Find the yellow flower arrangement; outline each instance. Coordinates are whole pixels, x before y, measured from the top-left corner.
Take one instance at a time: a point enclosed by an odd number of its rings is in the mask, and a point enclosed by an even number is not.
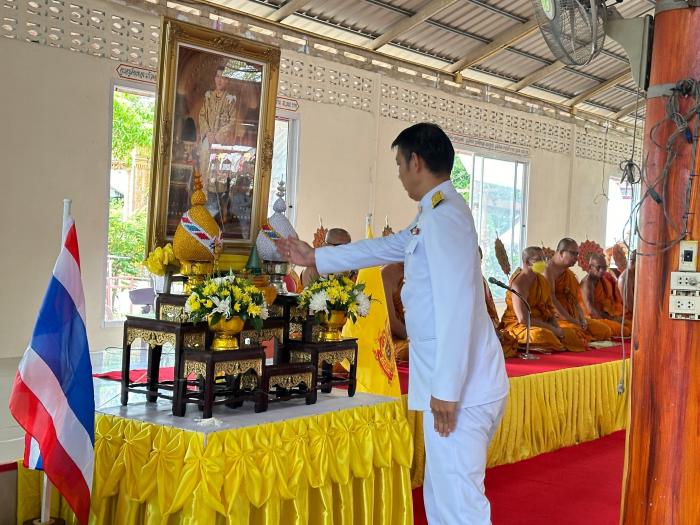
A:
[[[237,316],[250,321],[254,328],[258,329],[262,328],[262,321],[268,317],[268,311],[263,292],[246,280],[231,275],[223,277],[212,278],[194,287],[185,304],[185,310],[191,321],[198,321],[208,320],[211,324],[215,324],[222,319],[230,319]]]
[[[369,312],[371,298],[364,293],[365,284],[357,284],[344,275],[330,275],[326,277],[320,277],[303,290],[298,299],[299,305],[317,317],[322,313],[328,314],[332,310],[347,312],[349,317],[354,321],[359,317],[365,317]]]
[[[168,243],[163,247],[158,247],[149,253],[143,264],[153,275],[164,276],[168,271],[177,272],[180,268],[180,263],[174,254],[172,244]]]

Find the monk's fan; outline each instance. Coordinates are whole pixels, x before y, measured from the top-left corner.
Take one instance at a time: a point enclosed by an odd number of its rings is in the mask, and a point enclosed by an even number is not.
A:
[[[497,237],[495,241],[495,252],[498,263],[505,275],[509,276],[511,272],[511,268],[509,258],[503,242]]]

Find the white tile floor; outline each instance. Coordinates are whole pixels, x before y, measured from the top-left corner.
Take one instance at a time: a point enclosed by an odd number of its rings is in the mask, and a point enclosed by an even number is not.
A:
[[[214,407],[214,421],[200,422],[201,414],[194,405],[188,405],[186,416],[182,418],[172,416],[170,401],[162,400],[155,404],[146,403],[145,395],[130,393],[128,407],[120,406],[120,386],[118,382],[101,379],[94,379],[96,411],[207,433],[228,428],[236,428],[338,410],[389,401],[384,397],[359,393],[349,399],[345,391],[336,389],[330,394],[319,393],[316,405],[307,406],[302,398],[281,403],[271,403],[266,413],[254,414],[252,403],[245,403],[243,407],[233,410],[220,406]],[[8,403],[11,388],[20,358],[0,358],[0,452],[0,463],[15,461],[23,456],[24,434],[9,412]],[[121,349],[109,349],[90,354],[94,373],[121,369]],[[131,369],[146,369],[147,357],[145,350],[133,350],[131,358]],[[174,359],[173,353],[164,349],[160,366],[172,366]]]

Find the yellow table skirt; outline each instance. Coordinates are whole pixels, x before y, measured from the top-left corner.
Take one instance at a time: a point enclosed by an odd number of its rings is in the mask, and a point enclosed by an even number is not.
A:
[[[410,467],[413,454],[411,435],[402,402],[398,400],[379,404],[256,426],[204,434],[105,415],[96,415],[96,465],[90,524],[208,525],[221,524],[318,524],[413,524]],[[40,473],[20,468],[18,472],[18,522],[38,516],[40,508]],[[52,515],[64,518],[69,525],[77,523],[66,503],[55,497]]]
[[[622,395],[617,394],[617,387],[620,377],[622,360],[599,364],[565,369],[511,378],[509,397],[502,421],[492,441],[488,455],[488,467],[517,462],[550,451],[599,438],[624,428],[626,423],[627,387]],[[411,471],[411,481],[413,488],[423,485],[425,458],[421,412],[407,411],[407,417],[414,439],[414,456]],[[629,368],[626,362],[626,382],[629,377]],[[402,396],[406,410],[407,396]]]

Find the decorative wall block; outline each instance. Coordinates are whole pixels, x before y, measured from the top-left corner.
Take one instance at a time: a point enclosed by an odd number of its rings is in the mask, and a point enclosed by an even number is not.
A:
[[[21,40],[31,43],[56,47],[153,69],[157,69],[159,44],[159,27],[145,21],[147,15],[134,11],[127,15],[117,12],[116,6],[108,3],[91,0],[72,1],[66,0],[0,0],[0,36]]]
[[[568,155],[616,164],[632,155],[632,138],[613,131],[607,133],[585,129],[579,125],[471,98],[466,94],[462,96],[444,93],[436,89],[405,83],[392,77],[388,70],[362,68],[288,50],[283,47],[280,69],[279,93],[283,96],[339,106],[372,113],[377,110],[379,116],[412,123],[428,121],[439,123],[450,135],[464,137],[463,142],[526,155],[532,149]],[[0,0],[0,36],[38,44],[56,47],[157,70],[160,30],[155,17],[141,11],[126,8],[118,3],[100,0]],[[181,12],[170,9],[177,4],[166,0],[147,0],[172,15]]]

